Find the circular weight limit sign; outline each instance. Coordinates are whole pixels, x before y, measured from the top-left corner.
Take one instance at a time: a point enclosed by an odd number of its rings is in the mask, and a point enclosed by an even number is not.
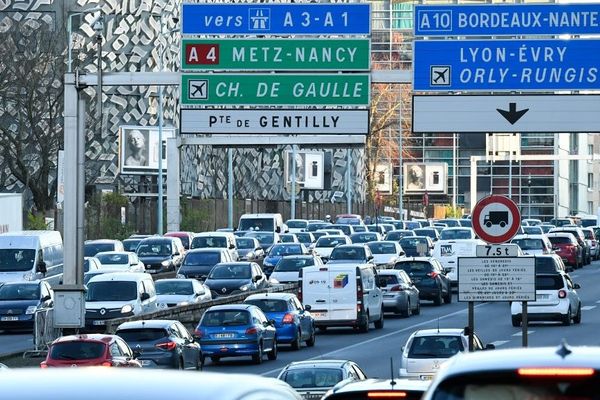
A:
[[[518,232],[520,225],[520,213],[516,204],[509,198],[505,196],[491,195],[480,200],[473,209],[472,220],[473,229],[480,238],[488,243],[499,244],[507,242]]]

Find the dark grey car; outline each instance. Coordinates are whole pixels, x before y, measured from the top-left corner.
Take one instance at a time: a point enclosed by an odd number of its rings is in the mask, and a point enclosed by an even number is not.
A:
[[[249,262],[233,262],[231,263],[221,263],[214,266],[204,283],[211,289],[213,299],[219,297],[257,290],[267,288],[269,284],[266,276],[258,264]]]

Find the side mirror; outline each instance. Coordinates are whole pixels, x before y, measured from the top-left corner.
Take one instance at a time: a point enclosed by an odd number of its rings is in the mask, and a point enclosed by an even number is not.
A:
[[[279,227],[280,226],[276,227],[276,233],[280,233],[281,232],[281,228]]]
[[[145,293],[142,293],[140,297],[141,301],[145,301],[150,299],[150,295],[148,293],[144,292]]]
[[[370,255],[366,258],[370,261],[374,259],[374,256],[372,255]]]
[[[400,256],[405,256],[406,253],[403,251],[401,251],[397,254]]]
[[[176,251],[176,252],[172,254],[175,256],[179,256],[180,254],[180,252]]]
[[[495,349],[495,345],[490,343],[485,346],[485,350],[493,350]]]
[[[579,284],[575,283],[574,285],[574,289],[580,289],[581,287]]]
[[[47,270],[47,266],[45,262],[43,261],[39,261],[36,266],[36,272],[44,274],[46,274]]]
[[[256,275],[256,277],[255,275],[253,279],[255,283],[256,282],[257,282],[262,279],[262,276],[260,275]]]
[[[45,295],[47,296],[43,296],[40,300],[42,301],[40,302],[45,302],[49,300],[51,300],[51,296],[49,295]]]
[[[230,244],[228,248],[232,250],[235,249],[235,245],[234,244]]]
[[[139,358],[142,354],[143,352],[141,348],[137,348],[132,350],[133,358]]]
[[[250,260],[254,260],[256,257],[255,253],[252,251],[247,253],[246,257],[250,262]]]
[[[267,321],[269,322],[268,323],[269,325],[274,327],[275,325],[275,320],[271,319]]]
[[[304,310],[309,311],[313,308],[309,305],[304,305]]]

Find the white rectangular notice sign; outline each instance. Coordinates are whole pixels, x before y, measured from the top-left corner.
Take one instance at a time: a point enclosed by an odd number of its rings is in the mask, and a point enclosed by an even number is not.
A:
[[[535,280],[535,257],[458,257],[458,298],[460,302],[474,301],[485,302],[508,301],[536,301]]]

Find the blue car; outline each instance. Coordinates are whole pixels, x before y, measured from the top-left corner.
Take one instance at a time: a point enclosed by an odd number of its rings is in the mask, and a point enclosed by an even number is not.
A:
[[[263,270],[266,275],[270,276],[278,262],[285,256],[292,255],[298,255],[309,254],[308,249],[301,243],[279,243],[272,246],[269,251],[263,262]]]
[[[275,325],[274,321],[269,321],[265,315],[258,307],[248,304],[230,304],[210,307],[204,314],[195,331],[195,337],[199,339],[203,355],[209,357],[213,363],[219,362],[221,358],[229,357],[250,356],[255,364],[261,364],[265,353],[269,360],[277,360],[277,342]]]
[[[252,295],[246,298],[244,303],[254,305],[258,307],[264,312],[268,319],[275,321],[275,327],[277,331],[277,339],[278,343],[291,344],[293,350],[298,350],[301,346],[301,342],[306,342],[307,346],[312,347],[315,343],[315,331],[314,320],[309,312],[310,306],[303,306],[296,296],[290,293],[267,293]]]
[[[33,282],[13,282],[1,284],[0,289],[0,330],[34,330],[34,315],[37,310],[52,307],[53,303],[53,295],[49,284],[44,281],[37,281]]]

